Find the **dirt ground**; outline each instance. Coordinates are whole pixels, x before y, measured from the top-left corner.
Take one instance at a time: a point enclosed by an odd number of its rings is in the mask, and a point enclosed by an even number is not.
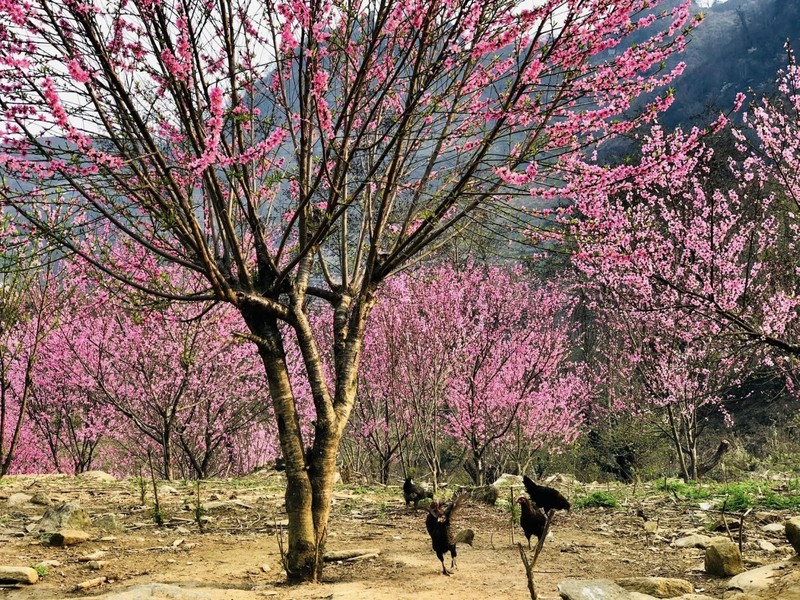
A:
[[[458,571],[451,577],[443,576],[424,527],[425,511],[405,509],[399,487],[337,487],[327,550],[378,549],[381,555],[371,560],[327,564],[322,584],[288,586],[283,581],[276,528],[283,516],[282,474],[266,472],[243,480],[203,482],[200,493],[208,521],[202,533],[193,518],[197,491],[192,483],[170,482],[159,493],[167,521],[158,528],[152,519],[152,489],[147,491],[147,506],[140,505],[140,490],[135,481],[100,481],[92,477],[42,476],[11,477],[0,480],[0,565],[32,566],[45,561],[58,561],[35,586],[0,590],[0,600],[92,597],[151,582],[190,586],[212,600],[261,598],[338,599],[372,598],[377,599],[490,598],[529,599],[529,595],[518,548],[512,541],[508,510],[470,502],[459,512],[455,527],[475,530],[474,548],[459,546]],[[670,547],[673,538],[698,530],[720,516],[664,495],[633,494],[632,489],[618,488],[617,494],[628,495],[620,509],[579,509],[557,515],[536,570],[536,583],[544,600],[559,598],[555,584],[567,578],[612,578],[634,576],[668,576],[689,579],[698,591],[721,599],[725,583],[702,573],[703,550]],[[113,532],[91,529],[92,540],[72,547],[52,547],[35,526],[47,507],[31,504],[9,508],[7,498],[18,491],[29,494],[43,490],[54,503],[78,500],[96,524],[104,515],[115,514],[121,527]],[[743,549],[749,565],[780,561],[791,552],[780,534],[764,534],[759,523],[783,520],[789,514],[777,512],[752,514]],[[660,523],[657,535],[647,537],[635,509],[642,507]],[[99,572],[80,559],[101,549],[107,564]],[[80,592],[75,589],[79,583],[105,576],[104,584]],[[769,553],[758,544],[765,539],[778,547]],[[521,540],[521,529],[515,528],[513,542]]]

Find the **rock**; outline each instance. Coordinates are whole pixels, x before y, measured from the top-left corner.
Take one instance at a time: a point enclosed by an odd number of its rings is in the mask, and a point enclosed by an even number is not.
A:
[[[175,488],[171,486],[167,485],[160,485],[159,488],[159,493],[161,494],[165,494],[178,495],[180,492]]]
[[[111,513],[100,515],[95,517],[94,526],[105,532],[118,532],[122,530],[122,526],[119,521],[116,515]]]
[[[495,487],[512,487],[524,488],[522,476],[507,474],[503,473],[492,485]]]
[[[571,579],[560,582],[557,586],[558,591],[562,600],[633,600],[636,598],[632,594],[612,581],[608,580],[600,579],[589,580],[585,579]]]
[[[796,554],[800,554],[800,517],[794,517],[785,522],[785,534],[789,542],[792,546]]]
[[[659,598],[672,598],[685,594],[694,593],[694,586],[689,582],[683,579],[659,577],[630,577],[615,580],[617,584],[629,591],[633,591],[645,594]]]
[[[150,584],[137,585],[126,590],[113,592],[99,596],[94,596],[95,600],[140,600],[146,598],[178,600],[211,600],[214,596],[208,594],[195,588],[187,589],[176,585],[172,585],[156,583],[148,583]]]
[[[29,503],[32,498],[33,497],[29,495],[24,493],[14,493],[8,497],[7,501],[7,505],[9,508],[23,506]]]
[[[50,498],[45,492],[40,490],[40,491],[35,492],[31,499],[31,503],[34,504],[44,506],[51,506],[54,504]]]
[[[57,505],[59,506],[50,507],[39,522],[39,531],[50,532],[54,532],[63,529],[83,529],[91,527],[92,523],[87,513],[81,509],[79,503],[74,502]]]
[[[93,560],[88,562],[89,568],[93,570],[100,570],[105,568],[110,562],[106,560]]]
[[[741,554],[737,545],[728,540],[712,542],[706,549],[705,558],[705,571],[709,574],[719,576],[731,576],[736,575],[744,571]]]
[[[785,525],[782,523],[775,522],[771,523],[762,526],[762,530],[769,533],[783,533],[785,530]]]
[[[61,562],[57,560],[51,560],[45,560],[41,561],[34,566],[39,566],[48,568],[61,566]]]
[[[770,585],[775,581],[786,568],[789,563],[786,561],[770,564],[765,566],[750,570],[733,577],[729,580],[727,589],[749,594],[758,594],[769,589]]]
[[[270,572],[271,568],[271,566],[270,565],[265,563],[260,566],[261,571],[265,573]]]
[[[90,540],[91,536],[84,531],[72,529],[64,529],[53,534],[50,538],[50,545],[55,546],[68,546],[80,544]]]
[[[777,548],[774,544],[766,540],[758,540],[758,545],[761,550],[770,553],[776,552]]]
[[[38,573],[33,569],[29,567],[7,566],[0,566],[0,583],[12,583],[35,584],[38,580]]]
[[[326,562],[332,562],[346,560],[354,558],[360,558],[369,555],[379,555],[382,550],[375,548],[361,549],[357,549],[325,552],[323,559]]]
[[[91,471],[87,471],[76,476],[80,479],[84,479],[101,482],[112,482],[117,481],[116,477],[106,472],[99,470],[95,470]]]
[[[714,538],[700,534],[695,534],[682,537],[677,539],[672,542],[672,545],[678,548],[699,548],[703,549],[707,548]],[[728,538],[720,538],[726,540]]]
[[[106,556],[107,552],[102,550],[99,550],[78,559],[81,562],[88,562],[97,560],[101,559]]]

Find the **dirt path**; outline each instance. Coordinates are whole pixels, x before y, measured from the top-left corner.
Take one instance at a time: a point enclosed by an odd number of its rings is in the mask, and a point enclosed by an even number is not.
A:
[[[282,505],[281,477],[273,476],[241,482],[212,482],[201,491],[211,521],[203,534],[192,520],[192,486],[176,484],[162,493],[169,525],[157,528],[147,508],[139,506],[139,493],[133,482],[106,482],[54,476],[9,478],[0,482],[0,564],[28,566],[47,560],[59,561],[37,585],[26,588],[0,591],[0,600],[86,597],[120,591],[134,585],[159,582],[194,588],[198,598],[239,600],[253,598],[342,599],[373,598],[379,600],[454,598],[502,598],[527,600],[529,596],[517,547],[511,543],[508,513],[499,508],[469,504],[459,513],[456,528],[471,527],[476,533],[474,547],[459,546],[458,571],[451,577],[443,576],[424,527],[425,512],[405,510],[398,489],[344,488],[337,492],[328,545],[330,549],[377,548],[382,552],[377,559],[326,566],[324,584],[287,587],[283,582],[274,524]],[[683,530],[702,525],[695,509],[653,499],[651,511],[661,519],[663,537],[646,543],[640,519],[634,515],[638,502],[617,510],[586,509],[558,515],[537,567],[537,583],[544,599],[557,599],[556,584],[566,578],[610,578],[642,575],[683,577],[708,594],[721,597],[721,583],[702,574],[702,550],[679,550],[669,546],[670,539]],[[13,493],[43,491],[55,502],[78,500],[95,521],[102,514],[116,514],[123,528],[115,533],[92,531],[95,540],[69,548],[50,547],[36,532],[29,533],[46,507],[29,504],[9,509],[6,499]],[[99,573],[78,559],[98,550],[104,550],[109,564]],[[746,544],[745,557],[765,561],[780,559],[785,554],[759,555],[755,537]],[[110,582],[91,590],[75,592],[75,584],[103,575]]]

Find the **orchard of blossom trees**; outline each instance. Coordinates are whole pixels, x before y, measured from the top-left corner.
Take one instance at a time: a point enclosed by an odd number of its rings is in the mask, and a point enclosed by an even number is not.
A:
[[[292,580],[319,578],[337,463],[387,481],[393,470],[428,470],[436,484],[448,475],[445,458],[454,455],[476,485],[484,483],[490,464],[526,472],[537,449],[559,450],[610,411],[656,419],[673,441],[684,477],[697,476],[700,412],[719,404],[758,367],[792,375],[800,345],[797,335],[798,72],[791,60],[776,97],[747,106],[736,129],[724,118],[688,132],[662,132],[656,117],[671,104],[684,65],[674,59],[701,18],[690,14],[690,3],[655,0],[285,0],[183,0],[0,0],[0,192],[4,275],[0,335],[0,473],[30,470],[80,471],[99,466],[135,473],[149,454],[162,477],[205,477],[246,472],[280,456],[286,465],[287,573]],[[477,261],[503,245],[545,236],[548,248],[571,253],[557,277],[533,276],[543,259]],[[600,163],[604,143],[623,134],[640,139],[641,157],[623,165]],[[716,156],[706,140],[729,130],[737,142],[728,156]],[[465,240],[484,240],[480,253],[464,258]]]

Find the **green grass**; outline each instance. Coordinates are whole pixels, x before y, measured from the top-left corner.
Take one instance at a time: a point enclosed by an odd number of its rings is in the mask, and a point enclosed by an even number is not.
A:
[[[619,508],[619,503],[613,495],[604,491],[595,491],[587,496],[576,499],[576,505],[580,508],[595,507],[610,508]]]
[[[756,509],[761,508],[777,510],[790,510],[800,507],[800,496],[798,487],[790,482],[788,491],[774,491],[766,481],[744,481],[732,483],[721,483],[709,482],[701,485],[695,482],[685,483],[678,481],[667,481],[665,486],[664,480],[660,480],[655,484],[658,490],[676,494],[681,500],[696,501],[712,501],[719,509],[725,504],[725,510],[731,512],[742,512],[752,508]]]

